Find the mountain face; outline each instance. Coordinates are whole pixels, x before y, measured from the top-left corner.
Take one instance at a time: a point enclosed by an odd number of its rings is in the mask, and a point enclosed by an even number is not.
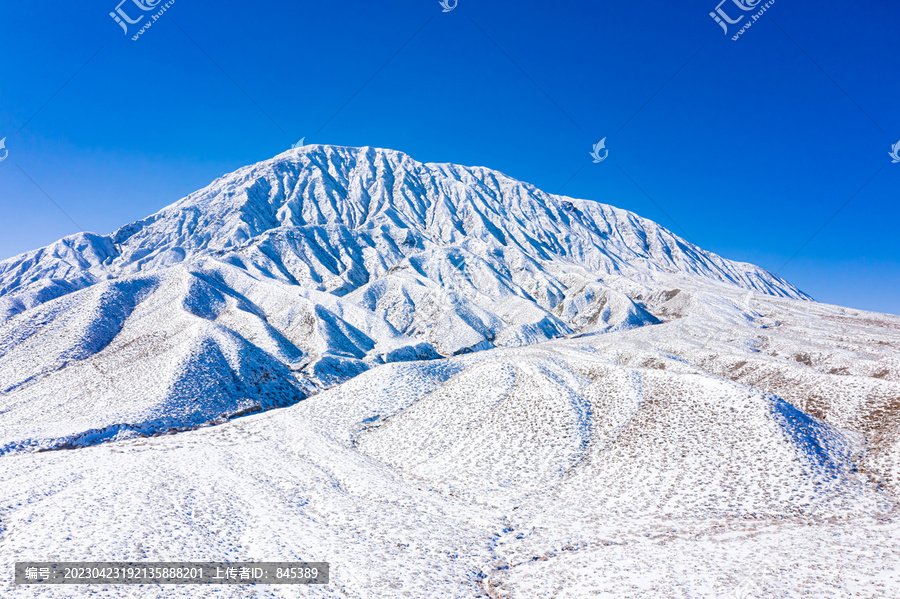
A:
[[[607,205],[551,195],[492,170],[443,164],[422,164],[399,152],[369,148],[307,146],[232,173],[152,216],[126,226],[106,237],[87,233],[68,237],[48,247],[0,262],[0,296],[4,297],[4,318],[52,297],[104,280],[156,270],[206,257],[246,270],[249,274],[342,297],[409,272],[452,289],[461,282],[441,279],[449,268],[472,277],[470,295],[493,292],[504,298],[518,297],[549,311],[561,304],[574,286],[560,279],[573,270],[594,281],[608,280],[611,288],[620,276],[637,283],[653,283],[656,272],[694,275],[773,295],[809,299],[792,285],[757,267],[725,260],[686,242],[655,223]]]
[[[792,285],[755,266],[732,262],[698,248],[652,222],[608,205],[551,195],[490,169],[419,163],[399,151],[309,145],[230,174],[153,215],[106,236],[84,233],[64,238],[53,245],[0,262],[0,387],[11,413],[42,404],[55,431],[19,419],[0,439],[0,452],[26,447],[90,442],[193,425],[292,403],[382,363],[436,358],[498,347],[515,347],[567,336],[624,330],[662,322],[650,306],[664,294],[693,281],[791,298],[810,299]],[[64,416],[90,406],[88,422]]]
[[[388,150],[306,146],[228,175],[160,212],[104,237],[86,232],[0,263],[0,560],[241,561],[330,561],[331,584],[307,589],[310,596],[499,598],[572,597],[898,597],[900,549],[900,317],[820,304],[769,272],[708,253],[650,221],[607,205],[548,194],[489,169],[420,163]],[[160,597],[271,597],[264,587],[172,587],[157,591]],[[13,585],[8,579],[0,596],[88,598],[92,588]],[[111,585],[102,596],[133,597],[127,585]]]

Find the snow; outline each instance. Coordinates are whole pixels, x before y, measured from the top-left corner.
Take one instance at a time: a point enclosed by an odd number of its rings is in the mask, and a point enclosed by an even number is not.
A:
[[[387,361],[432,359],[498,347],[525,346],[574,334],[608,333],[661,322],[637,298],[670,276],[731,282],[788,297],[807,297],[770,273],[709,254],[639,216],[597,203],[552,196],[489,169],[418,163],[402,153],[386,150],[307,146],[233,173],[152,216],[104,237],[86,232],[0,263],[0,423],[0,453],[87,444],[125,434],[144,434],[210,424],[248,410],[287,405]]]
[[[306,146],[234,172],[154,215],[107,236],[81,234],[0,263],[0,555],[6,563],[25,560],[328,561],[332,583],[325,587],[15,587],[11,568],[1,583],[3,597],[711,597],[900,597],[897,497],[899,479],[900,317],[820,304],[769,272],[710,254],[637,215],[595,202],[553,196],[486,168],[422,163],[388,149]]]

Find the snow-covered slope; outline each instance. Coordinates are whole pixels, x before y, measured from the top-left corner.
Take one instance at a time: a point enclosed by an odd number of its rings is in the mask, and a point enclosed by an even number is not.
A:
[[[793,286],[757,267],[732,262],[695,247],[654,223],[607,205],[549,195],[489,169],[419,163],[396,151],[308,145],[228,175],[158,213],[107,236],[83,233],[0,263],[0,423],[0,452],[88,443],[128,435],[195,426],[246,412],[290,403],[384,362],[429,359],[492,348],[528,345],[564,336],[625,330],[659,322],[642,300],[679,282],[751,289],[784,297],[807,298]]]
[[[888,396],[899,393],[900,318],[853,312],[837,307],[757,296],[746,303],[737,292],[710,314],[686,317],[657,326],[515,348],[499,348],[439,360],[387,363],[290,407],[176,435],[116,441],[76,450],[0,456],[0,497],[4,497],[1,559],[187,560],[324,560],[332,565],[332,584],[322,588],[204,587],[5,588],[17,597],[276,597],[431,598],[632,597],[636,598],[855,597],[894,599],[900,590],[900,535],[888,464],[898,464],[860,423],[885,406],[862,388],[867,378]],[[709,369],[737,374],[784,372],[787,380],[765,376],[798,404],[811,388],[831,399],[830,417],[854,426],[838,426],[806,414],[773,393],[714,375]],[[817,339],[817,355],[807,366],[791,357],[808,344],[802,334],[840,318],[842,326]],[[871,345],[865,360],[855,359],[849,337],[885,341]],[[840,393],[843,378],[872,404]],[[843,363],[843,374],[828,374]]]
[[[549,195],[489,169],[420,163],[399,152],[366,148],[307,146],[232,173],[156,214],[105,237],[86,232],[0,263],[0,407],[14,424],[0,440],[0,451],[31,445],[42,447],[150,430],[197,425],[249,409],[263,409],[280,404],[249,399],[249,388],[238,384],[218,390],[222,400],[183,409],[183,393],[204,376],[245,378],[233,355],[255,354],[254,367],[286,373],[281,384],[305,390],[281,395],[283,402],[348,379],[375,364],[399,360],[424,359],[496,347],[526,345],[568,335],[622,330],[660,322],[640,299],[683,279],[750,289],[786,297],[807,298],[793,286],[757,267],[728,261],[686,242],[655,223],[607,205]],[[50,415],[75,411],[96,420],[92,429],[69,419],[56,431],[28,427],[14,407],[43,405]],[[99,370],[110,381],[139,381],[140,393],[124,402],[117,384],[97,384],[93,374]],[[139,368],[123,358],[122,350],[147,352]]]
[[[489,169],[418,163],[399,151],[309,145],[229,175],[160,212],[105,237],[86,232],[0,263],[0,560],[322,560],[332,564],[332,584],[324,588],[91,587],[27,588],[0,581],[3,597],[445,597],[449,598],[622,597],[744,597],[751,582],[758,597],[900,597],[897,494],[900,489],[900,318],[820,304],[769,272],[707,253],[648,220],[604,204],[550,195]]]

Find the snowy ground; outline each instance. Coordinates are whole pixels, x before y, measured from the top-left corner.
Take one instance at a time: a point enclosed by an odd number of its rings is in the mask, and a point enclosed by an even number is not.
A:
[[[791,284],[753,265],[736,263],[704,251],[644,218],[603,204],[551,195],[490,169],[418,163],[399,151],[308,145],[232,173],[158,213],[106,236],[84,233],[0,262],[0,561],[9,565],[0,580],[2,598],[136,597],[582,598],[900,597],[900,317],[817,304]],[[325,587],[71,586],[41,589],[12,585],[13,561],[328,561],[332,583]]]
[[[553,341],[531,347],[498,349],[442,360],[382,365],[298,404],[191,432],[111,442],[81,449],[11,454],[0,459],[2,532],[0,550],[5,560],[320,560],[332,563],[332,584],[325,588],[75,587],[39,591],[7,586],[10,597],[775,597],[896,597],[900,592],[900,540],[894,495],[896,435],[873,448],[876,429],[863,430],[881,393],[899,395],[896,374],[897,319],[797,301],[753,298],[754,319],[741,326],[706,328],[681,320],[626,332]],[[779,390],[801,405],[807,389],[830,398],[823,423],[765,391],[727,380],[758,376],[768,368],[780,373]],[[793,358],[805,337],[843,313],[841,327],[816,336],[817,357],[808,365]],[[857,356],[842,332],[858,338],[884,339],[883,352]],[[861,400],[838,392],[857,387]],[[846,360],[848,372],[829,374]],[[726,365],[739,358],[755,367]],[[761,329],[774,316],[781,325]]]

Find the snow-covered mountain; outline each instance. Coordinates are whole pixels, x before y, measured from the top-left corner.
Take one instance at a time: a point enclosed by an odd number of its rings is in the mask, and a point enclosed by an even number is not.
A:
[[[0,289],[6,317],[50,298],[103,280],[152,271],[204,257],[241,268],[253,275],[343,297],[354,292],[367,298],[380,297],[377,281],[391,281],[400,273],[412,273],[452,289],[461,282],[441,279],[448,267],[470,276],[471,295],[492,292],[500,298],[519,297],[551,311],[568,289],[562,269],[572,269],[593,280],[627,278],[639,283],[653,282],[655,272],[688,274],[781,296],[810,299],[787,282],[756,266],[726,260],[689,243],[653,222],[608,205],[547,194],[530,185],[485,168],[420,163],[400,152],[370,148],[305,146],[227,175],[154,215],[104,236],[86,233],[68,237],[53,245],[0,262]]]
[[[661,322],[649,304],[680,285],[703,284],[740,288],[783,297],[809,299],[792,285],[756,266],[732,262],[694,246],[655,223],[607,205],[551,195],[490,169],[419,163],[399,151],[307,145],[231,174],[153,215],[106,236],[84,232],[0,263],[0,388],[11,424],[0,437],[0,453],[31,444],[54,446],[188,426],[294,402],[381,363],[435,358],[496,347],[522,346],[565,336],[622,330]],[[37,430],[16,410],[45,405]],[[49,422],[61,422],[55,433],[41,432]]]
[[[896,519],[900,471],[900,317],[819,304],[773,273],[712,255],[638,215],[595,202],[551,195],[489,169],[419,163],[399,152],[366,148],[305,146],[233,173],[163,210],[107,236],[83,233],[0,263],[0,561],[45,560],[216,561],[311,560],[331,562],[332,584],[300,590],[302,596],[343,598],[728,597],[870,597],[900,597],[900,522]],[[255,588],[15,587],[7,580],[0,594],[17,597],[294,597],[298,591]]]

